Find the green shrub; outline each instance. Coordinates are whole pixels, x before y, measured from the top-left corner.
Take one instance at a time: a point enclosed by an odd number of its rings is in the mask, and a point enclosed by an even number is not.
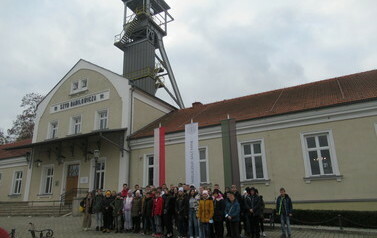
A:
[[[346,211],[324,210],[294,210],[293,216],[291,220],[291,224],[304,225],[311,225],[334,226],[339,226],[339,214],[341,218],[342,227],[370,228],[377,229],[377,211]],[[280,217],[275,215],[275,222],[280,223]]]

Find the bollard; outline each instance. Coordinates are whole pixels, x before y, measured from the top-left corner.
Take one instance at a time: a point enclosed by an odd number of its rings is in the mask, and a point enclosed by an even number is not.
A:
[[[342,217],[340,213],[338,216],[339,226],[340,230],[343,231],[342,221]]]

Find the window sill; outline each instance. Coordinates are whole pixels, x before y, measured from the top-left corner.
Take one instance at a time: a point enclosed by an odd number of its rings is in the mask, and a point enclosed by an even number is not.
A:
[[[247,180],[241,181],[241,185],[245,186],[246,185],[261,184],[266,184],[264,185],[268,186],[270,185],[270,181],[272,180],[269,179],[254,179],[250,180]]]
[[[52,197],[53,194],[38,194],[36,195],[40,198],[48,198],[48,199]]]
[[[53,138],[46,138],[45,141],[52,141],[58,139],[59,139],[59,137],[55,137]]]
[[[204,186],[211,187],[212,185],[212,183],[208,182],[202,182],[201,181],[200,186]]]
[[[315,176],[305,177],[303,178],[306,183],[311,183],[311,181],[326,180],[335,180],[339,182],[341,182],[343,178],[343,175],[322,175],[320,176]]]
[[[13,198],[21,197],[21,194],[9,194],[8,197]]]
[[[78,135],[82,135],[82,132],[78,132],[80,133],[73,133],[67,134],[67,137],[77,136]]]
[[[88,88],[86,87],[82,89],[77,89],[73,91],[71,91],[71,94],[70,92],[69,96],[73,96],[84,92],[88,91]]]
[[[108,131],[109,130],[108,126],[107,128],[99,129],[95,129],[91,132],[95,132]]]

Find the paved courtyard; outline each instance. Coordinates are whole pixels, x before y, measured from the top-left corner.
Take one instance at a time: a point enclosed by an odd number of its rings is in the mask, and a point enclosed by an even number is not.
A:
[[[28,231],[29,227],[29,221],[35,224],[36,229],[41,229],[50,228],[54,230],[54,238],[76,238],[80,237],[84,238],[88,237],[95,238],[99,237],[104,238],[121,237],[125,238],[130,237],[149,237],[135,234],[122,234],[95,232],[97,231],[81,231],[81,217],[72,217],[67,217],[0,217],[0,227],[1,227],[9,231],[14,227],[16,230],[16,238],[23,238],[32,237]],[[292,237],[299,238],[342,238],[377,237],[377,233],[370,234],[362,233],[357,234],[353,232],[351,233],[335,231],[326,231],[322,229],[313,230],[309,229],[302,229],[294,228]],[[278,238],[280,235],[280,228],[278,225],[274,230],[268,229],[266,232],[268,238]]]

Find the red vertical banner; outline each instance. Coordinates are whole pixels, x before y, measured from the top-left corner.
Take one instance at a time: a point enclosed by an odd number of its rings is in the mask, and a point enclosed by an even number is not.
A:
[[[166,176],[165,178],[166,174],[165,155],[165,129],[164,127],[160,127],[159,130],[159,170],[159,185],[162,186],[162,184],[167,183],[165,182]]]

